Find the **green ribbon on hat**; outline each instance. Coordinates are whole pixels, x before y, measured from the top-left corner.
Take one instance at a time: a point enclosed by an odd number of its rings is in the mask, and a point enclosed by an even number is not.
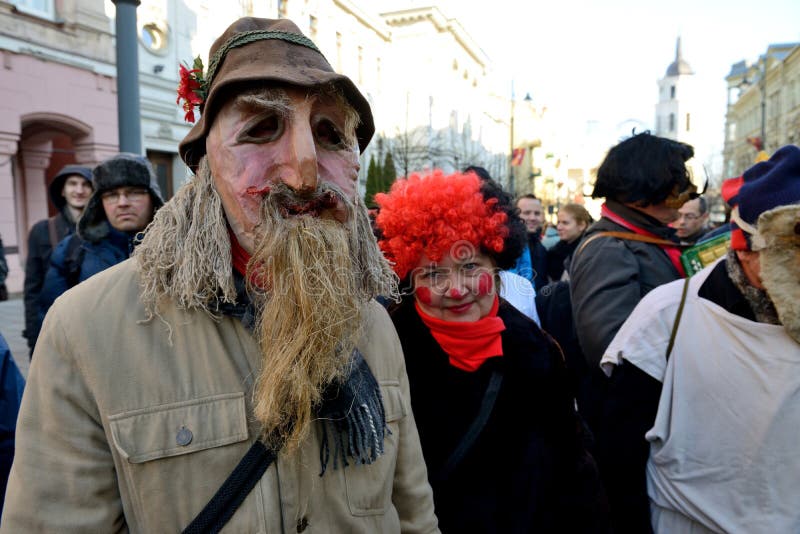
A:
[[[221,46],[210,60],[209,67],[204,82],[206,91],[210,90],[211,84],[217,69],[224,59],[229,50],[254,42],[262,40],[276,39],[307,47],[322,55],[320,51],[312,41],[303,35],[291,32],[259,30],[253,30],[244,32],[238,33],[232,37]]]

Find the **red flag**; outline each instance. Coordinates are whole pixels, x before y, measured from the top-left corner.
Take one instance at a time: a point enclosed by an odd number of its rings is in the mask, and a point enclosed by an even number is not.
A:
[[[521,165],[524,158],[525,153],[526,149],[524,148],[515,148],[512,153],[511,166],[517,167]]]
[[[761,137],[747,137],[746,140],[747,143],[752,145],[757,151],[759,151],[763,150],[763,143]]]

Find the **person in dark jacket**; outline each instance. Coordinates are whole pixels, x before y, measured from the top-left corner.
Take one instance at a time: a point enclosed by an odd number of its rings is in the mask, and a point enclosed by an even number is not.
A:
[[[524,277],[531,281],[537,292],[548,283],[547,270],[547,251],[542,243],[543,206],[540,199],[532,194],[527,194],[516,200],[520,218],[524,221],[528,234],[527,244],[523,249],[515,264],[509,270],[514,273]]]
[[[128,258],[133,250],[135,237],[151,222],[155,211],[164,204],[153,168],[147,159],[138,155],[122,153],[99,164],[93,171],[96,190],[90,199],[79,222],[77,235],[70,235],[59,243],[53,252],[40,297],[40,315],[42,319],[55,299],[68,289],[103,270]]]
[[[557,229],[560,240],[547,251],[547,273],[551,282],[561,280],[574,252],[578,245],[584,233],[593,221],[591,216],[584,206],[574,203],[563,205],[559,210]]]
[[[685,162],[693,156],[693,148],[686,144],[645,133],[641,133],[621,142],[610,150],[598,170],[592,198],[605,198],[600,219],[589,228],[573,256],[570,271],[570,286],[573,315],[580,346],[589,366],[589,386],[593,391],[583,397],[596,399],[593,406],[582,406],[581,411],[595,434],[597,459],[610,501],[613,526],[618,532],[647,533],[651,530],[643,467],[649,450],[643,434],[652,426],[652,413],[639,409],[660,394],[660,383],[631,365],[623,365],[609,383],[599,367],[601,357],[614,336],[642,297],[656,287],[685,276],[679,257],[681,252],[674,230],[667,225],[678,218],[678,210],[686,201],[696,197],[696,187],[691,183]],[[597,235],[616,231],[618,235]]]
[[[473,173],[446,176],[438,170],[426,177],[414,176],[394,183],[389,194],[375,195],[381,209],[377,221],[382,236],[379,243],[405,288],[402,300],[390,312],[402,344],[410,383],[411,402],[434,495],[435,508],[442,532],[604,532],[606,518],[604,497],[592,458],[586,451],[568,385],[562,354],[555,343],[529,319],[497,295],[498,270],[512,266],[525,242],[524,230],[514,231],[506,214]]]
[[[0,479],[0,514],[4,502],[6,486],[14,457],[16,424],[25,382],[13,358],[7,343],[0,333]]]
[[[25,329],[23,333],[32,354],[41,327],[40,296],[49,264],[52,251],[59,242],[75,231],[77,222],[93,191],[92,171],[89,167],[77,165],[66,165],[55,176],[48,189],[50,200],[59,212],[50,218],[41,220],[34,224],[29,233],[24,285]]]

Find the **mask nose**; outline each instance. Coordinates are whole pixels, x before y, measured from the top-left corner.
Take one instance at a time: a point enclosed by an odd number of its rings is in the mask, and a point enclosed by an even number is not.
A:
[[[283,150],[284,168],[281,177],[282,182],[296,191],[306,191],[313,190],[317,187],[318,171],[316,147],[310,124],[292,124],[290,131],[286,132]]]

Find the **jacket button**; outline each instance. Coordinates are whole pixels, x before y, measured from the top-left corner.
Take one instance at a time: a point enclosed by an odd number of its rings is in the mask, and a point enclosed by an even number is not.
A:
[[[309,523],[307,517],[303,517],[303,518],[297,520],[297,527],[296,529],[298,533],[302,532],[308,527]]]
[[[181,427],[176,436],[176,441],[179,446],[187,446],[192,442],[193,438],[193,433],[189,429],[185,427]]]

